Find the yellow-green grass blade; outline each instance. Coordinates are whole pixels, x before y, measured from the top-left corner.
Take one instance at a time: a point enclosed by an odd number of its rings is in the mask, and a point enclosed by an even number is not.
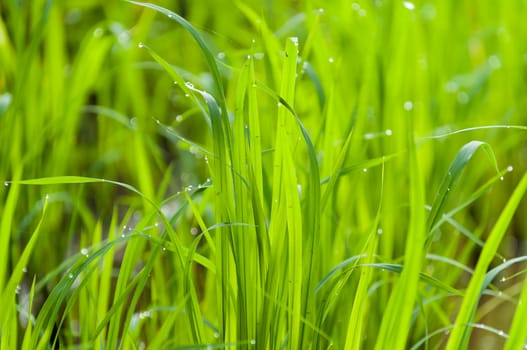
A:
[[[405,117],[405,123],[408,128],[406,132],[406,146],[408,150],[408,167],[410,188],[409,193],[410,218],[408,224],[404,256],[404,266],[399,279],[396,283],[388,301],[382,320],[377,340],[375,346],[376,350],[391,348],[396,350],[405,348],[409,333],[412,313],[419,289],[419,277],[424,256],[425,230],[426,226],[424,209],[425,205],[423,181],[421,177],[414,136],[415,117],[410,111]]]
[[[525,347],[525,343],[527,338],[527,332],[525,328],[525,321],[527,318],[527,284],[524,280],[522,291],[520,296],[518,300],[518,305],[515,311],[513,320],[509,330],[509,337],[506,342],[504,349],[507,350],[520,349]]]
[[[8,327],[7,322],[13,320],[7,319],[9,315],[13,316],[15,314],[11,314],[7,311],[10,305],[14,307],[14,305],[11,301],[15,296],[15,292],[23,276],[25,268],[27,265],[32,252],[39,237],[41,230],[40,230],[45,216],[48,203],[47,198],[45,198],[41,217],[36,227],[13,270],[7,283],[0,295],[0,304],[5,305],[4,311],[0,315],[0,324],[1,328]]]
[[[368,310],[368,289],[373,277],[373,269],[366,266],[374,261],[374,257],[377,247],[378,236],[376,230],[378,228],[374,227],[366,252],[366,256],[364,261],[365,265],[360,268],[360,277],[353,303],[353,307],[348,320],[348,328],[344,345],[344,349],[348,350],[355,349],[360,349],[362,345],[363,333],[364,325]]]
[[[470,329],[466,325],[472,322],[483,288],[487,269],[494,257],[512,218],[527,189],[527,174],[524,174],[498,219],[489,236],[481,253],[473,275],[466,291],[455,322],[456,327],[454,327],[448,341],[446,349],[450,350],[467,349],[470,335]]]

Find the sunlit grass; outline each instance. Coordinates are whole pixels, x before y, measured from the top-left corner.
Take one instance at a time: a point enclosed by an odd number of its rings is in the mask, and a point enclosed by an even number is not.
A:
[[[525,236],[526,148],[526,6],[520,1],[479,5],[451,1],[353,2],[193,1],[173,3],[107,2],[64,3],[41,0],[25,4],[10,0],[0,4],[0,178],[5,184],[0,190],[0,349],[94,348],[99,349],[192,349],[196,348],[287,349],[469,349],[521,348],[526,340]]]

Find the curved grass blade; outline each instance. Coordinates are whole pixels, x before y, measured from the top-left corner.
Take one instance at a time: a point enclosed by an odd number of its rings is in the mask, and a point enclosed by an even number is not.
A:
[[[497,162],[493,151],[489,144],[481,141],[471,141],[463,146],[457,154],[450,166],[446,175],[444,176],[437,192],[427,219],[427,245],[431,244],[431,238],[434,232],[432,229],[440,219],[448,200],[450,194],[465,167],[477,150],[481,148],[485,151],[499,174]]]
[[[515,212],[527,189],[527,172],[521,180],[509,200],[502,212],[490,234],[482,251],[475,270],[468,287],[455,323],[459,325],[465,325],[470,323],[474,316],[483,289],[488,281],[487,269],[493,259],[510,222]],[[450,350],[467,349],[470,337],[470,329],[463,327],[454,328],[448,341],[446,349]]]
[[[177,22],[187,30],[198,44],[203,53],[213,77],[214,86],[218,93],[218,101],[223,113],[225,125],[228,125],[227,107],[224,95],[224,92],[221,75],[217,65],[216,59],[209,47],[201,35],[195,27],[185,19],[176,13],[155,4],[139,2],[130,0],[126,0],[129,2],[144,7],[152,9],[167,16],[169,18]]]

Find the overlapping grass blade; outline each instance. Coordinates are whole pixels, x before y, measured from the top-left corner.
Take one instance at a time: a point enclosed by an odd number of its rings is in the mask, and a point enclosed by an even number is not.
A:
[[[462,349],[467,349],[470,333],[470,329],[464,325],[471,323],[475,313],[480,297],[485,285],[486,270],[493,259],[510,222],[517,208],[527,189],[527,174],[525,174],[519,183],[502,212],[490,234],[481,253],[473,275],[467,289],[455,321],[456,326],[452,331],[447,344],[447,350]]]

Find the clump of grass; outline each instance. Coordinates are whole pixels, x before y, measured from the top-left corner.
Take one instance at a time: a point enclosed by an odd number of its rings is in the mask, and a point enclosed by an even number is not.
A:
[[[30,6],[9,1],[0,6],[0,139],[0,177],[6,184],[0,191],[0,349],[95,348],[257,348],[418,349],[518,348],[524,346],[525,290],[522,265],[527,261],[521,243],[525,224],[517,214],[523,212],[527,178],[521,158],[525,147],[524,54],[527,48],[521,39],[527,31],[521,20],[526,8],[518,2],[501,3],[496,17],[492,6],[433,1],[426,3],[332,2],[319,9],[314,3],[261,3],[183,2],[175,9],[134,1],[81,7],[40,0]]]

